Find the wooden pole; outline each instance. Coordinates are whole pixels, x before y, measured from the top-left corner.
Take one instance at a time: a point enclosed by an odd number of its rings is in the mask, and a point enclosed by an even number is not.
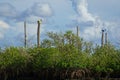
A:
[[[40,47],[40,28],[41,20],[38,20],[37,23],[38,23],[37,34],[37,47]]]
[[[27,47],[27,38],[26,27],[26,20],[24,23],[24,46]]]
[[[105,45],[104,44],[104,30],[102,30],[102,34],[101,41],[101,46]]]
[[[77,37],[79,37],[79,27],[77,25]]]
[[[108,42],[107,35],[107,31],[105,34],[105,44],[109,43]]]
[[[78,26],[76,27],[77,31],[77,43],[78,53],[79,53],[81,46],[79,40],[79,27]]]

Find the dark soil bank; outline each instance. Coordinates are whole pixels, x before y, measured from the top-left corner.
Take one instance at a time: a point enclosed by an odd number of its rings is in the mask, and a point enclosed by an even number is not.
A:
[[[71,68],[67,69],[55,69],[49,68],[51,69],[42,69],[36,72],[28,72],[30,71],[23,73],[20,74],[22,75],[13,74],[15,75],[9,74],[7,77],[7,78],[3,75],[1,73],[0,80],[120,80],[119,77],[120,79],[120,74],[116,72],[110,73],[111,74],[105,73],[101,73],[95,72],[91,70],[87,69],[75,69]]]

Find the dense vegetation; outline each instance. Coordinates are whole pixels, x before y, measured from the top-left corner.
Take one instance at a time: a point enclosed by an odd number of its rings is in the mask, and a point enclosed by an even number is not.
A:
[[[119,77],[120,75],[120,50],[115,48],[112,44],[108,43],[101,47],[102,46],[95,46],[91,43],[90,42],[86,42],[82,39],[78,37],[73,33],[70,31],[65,32],[67,33],[55,33],[51,32],[47,33],[48,37],[48,38],[43,40],[41,43],[41,47],[37,48],[36,46],[31,48],[14,47],[10,47],[5,49],[1,49],[0,52],[0,79],[3,80],[8,80],[13,79],[11,80],[16,80],[16,78],[27,76],[33,76],[33,77],[45,80],[47,80],[50,78],[52,78],[56,80],[60,79],[71,78],[79,78],[92,77],[96,78],[103,77]]]

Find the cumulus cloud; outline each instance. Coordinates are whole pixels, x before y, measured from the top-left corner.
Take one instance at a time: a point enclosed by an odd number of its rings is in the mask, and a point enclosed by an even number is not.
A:
[[[5,29],[2,33],[0,33],[1,42],[0,43],[3,42],[5,43],[2,43],[2,46],[8,45],[9,46],[14,46],[12,45],[17,46],[23,46],[24,44],[24,22],[18,22],[13,25],[14,26],[9,27],[9,28],[6,33],[7,34],[3,33],[4,31],[5,33]],[[37,26],[38,26],[36,22],[36,24],[32,24],[28,23],[26,25],[27,30],[26,28],[27,32],[27,37],[28,45],[35,44],[37,43],[35,43],[37,38],[36,39],[37,31]],[[46,26],[42,24],[40,29],[41,33],[41,36],[44,31],[44,26]],[[5,36],[4,38],[2,37]]]
[[[17,11],[16,10],[11,4],[7,3],[0,3],[0,15],[1,17],[5,17],[9,18],[7,17],[14,18],[17,16]]]
[[[0,27],[4,29],[8,29],[9,27],[9,25],[3,21],[0,21]]]
[[[52,16],[53,15],[53,11],[50,5],[46,3],[34,3],[33,6],[32,6],[24,11],[20,14],[17,20],[19,22],[23,21],[27,21],[29,23],[35,24],[34,23],[36,24],[36,21],[40,19],[44,20],[43,21],[43,23],[48,23],[48,22],[47,18]]]
[[[44,17],[53,15],[52,14],[52,10],[49,4],[43,4],[38,3],[34,4],[34,6],[32,8],[33,11],[32,12],[34,15],[39,16],[43,16]]]
[[[13,35],[14,37],[17,36],[20,38],[21,37],[22,39],[22,35],[24,38],[24,22],[19,22],[15,24],[13,25],[15,26],[11,27],[10,26],[9,33],[13,34],[12,37]],[[27,33],[27,35],[32,36],[34,35],[35,37],[37,33],[37,26],[38,26],[36,22],[36,24],[26,23]],[[44,32],[44,26],[46,25],[42,24],[40,29],[42,34],[43,30]],[[21,34],[21,36],[20,37],[17,35]],[[14,34],[12,33],[16,33]]]
[[[74,17],[74,21],[75,19],[79,25],[80,23],[80,27],[82,25],[84,27],[85,27],[82,32],[83,33],[81,33],[83,38],[87,40],[90,40],[96,37],[96,35],[99,36],[100,34],[101,28],[102,26],[101,25],[103,24],[101,20],[96,16],[91,14],[92,13],[89,13],[88,9],[88,5],[87,0],[71,0],[74,8],[77,13],[76,17]],[[97,31],[97,35],[96,33]]]
[[[18,37],[17,36],[20,38],[21,37],[22,38],[24,34],[24,22],[19,22],[14,25],[16,26],[11,27],[9,30],[10,34],[12,32],[17,34],[13,34],[12,36],[16,37],[14,36]],[[38,26],[36,22],[36,24],[26,23],[27,33],[28,36],[29,34],[29,37],[34,36],[34,39],[37,33],[37,26]],[[42,24],[40,29],[41,33],[44,31],[44,26],[46,25]],[[21,36],[18,35],[21,34]]]
[[[30,16],[28,15],[32,15],[40,17],[49,17],[53,15],[53,13],[52,9],[50,5],[46,3],[41,3],[43,4],[39,3],[35,3],[32,7],[26,10],[23,15]]]
[[[85,32],[82,32],[83,37],[82,35],[82,37],[87,40],[92,40],[95,39],[93,40],[100,38],[101,36],[100,37],[101,29],[100,27],[93,28],[95,27],[88,27],[83,31]]]
[[[74,8],[78,15],[74,18],[76,18],[78,22],[83,22],[81,21],[85,22],[90,21],[95,21],[95,16],[94,16],[90,13],[88,11],[88,7],[87,0],[71,0]]]
[[[75,20],[79,25],[80,23],[80,26],[84,27],[81,32],[81,36],[86,40],[93,40],[91,41],[98,39],[100,40],[101,36],[101,30],[103,29],[107,29],[107,31],[108,31],[111,36],[111,34],[118,35],[114,33],[115,31],[113,30],[117,30],[118,32],[118,26],[117,24],[119,23],[114,22],[104,21],[100,19],[100,16],[97,16],[90,13],[88,9],[88,5],[87,0],[71,0],[72,2],[72,4],[77,14],[77,15],[74,16],[73,20]]]
[[[6,22],[2,21],[0,21],[0,39],[4,37],[5,30],[6,31],[9,27],[9,26]]]
[[[19,44],[19,42],[23,42],[24,36],[24,31],[23,33],[24,29],[23,31],[24,27],[24,22],[22,21],[26,21],[27,23],[27,31],[28,39],[33,38],[30,40],[34,41],[32,40],[36,41],[37,27],[37,20],[42,19],[41,32],[42,34],[44,30],[45,23],[47,23],[47,17],[49,17],[53,15],[53,13],[52,9],[49,4],[47,4],[35,3],[33,6],[26,10],[21,12],[20,14],[17,13],[15,9],[11,4],[5,3],[1,3],[0,6],[0,17],[3,17],[7,19],[5,19],[8,23],[9,19],[11,21],[11,25],[10,22],[8,25],[6,22],[2,21],[0,21],[0,39],[3,39],[3,41],[5,40],[10,43],[7,44],[15,45],[13,44],[17,45],[15,43]],[[7,32],[5,31],[7,30]],[[6,32],[6,35],[5,33]],[[5,36],[7,37],[4,37]]]
[[[37,21],[41,19],[42,20],[42,24],[44,24],[48,22],[49,21],[45,18],[32,15],[30,15],[30,16],[25,18],[25,21],[30,24],[37,24]]]

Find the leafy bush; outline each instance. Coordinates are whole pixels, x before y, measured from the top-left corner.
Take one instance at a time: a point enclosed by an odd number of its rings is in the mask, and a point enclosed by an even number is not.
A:
[[[4,73],[4,75],[6,78],[10,76],[11,75],[12,76],[16,75],[16,76],[20,74],[22,72],[24,72],[27,66],[28,61],[29,63],[30,56],[25,52],[23,48],[11,47],[10,48],[6,48],[0,55],[0,72],[1,74]]]
[[[50,38],[43,40],[43,41],[40,48],[35,47],[37,46],[30,48],[10,47],[3,50],[1,48],[0,53],[0,80],[3,76],[5,80],[9,79],[8,78],[17,76],[28,72],[28,75],[31,71],[33,73],[38,72],[43,69],[49,69],[53,68],[57,69],[62,68],[66,69],[71,68],[79,68],[84,70],[87,69],[96,74],[101,75],[101,73],[106,73],[107,75],[112,73],[117,72],[116,74],[120,74],[120,50],[116,49],[113,45],[109,44],[107,44],[101,47],[102,46],[99,46],[93,47],[92,43],[88,42],[85,42],[70,31],[67,32],[63,34],[53,33],[48,33],[48,37]]]
[[[42,48],[37,50],[40,50],[36,52],[38,52],[34,57],[33,64],[34,68],[38,70],[44,68],[52,68],[56,67],[56,65],[59,60],[59,52],[54,48]]]

